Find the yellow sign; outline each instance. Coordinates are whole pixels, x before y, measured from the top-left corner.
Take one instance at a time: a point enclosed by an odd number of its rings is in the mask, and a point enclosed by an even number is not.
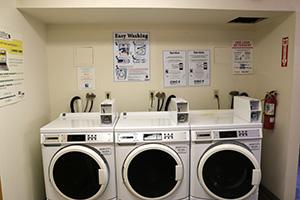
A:
[[[22,41],[18,40],[1,40],[0,38],[0,49],[5,49],[9,54],[22,55],[23,55],[23,45]]]
[[[23,43],[20,35],[3,31],[0,30],[0,107],[21,101],[24,97],[25,93],[24,82],[24,68],[23,66],[24,62],[23,55],[24,57],[23,50]]]

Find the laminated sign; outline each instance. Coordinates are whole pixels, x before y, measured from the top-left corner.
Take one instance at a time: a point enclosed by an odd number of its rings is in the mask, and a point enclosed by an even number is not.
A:
[[[237,40],[232,43],[232,50],[233,74],[248,74],[253,73],[253,42],[248,40]]]
[[[118,82],[123,81],[147,81],[150,79],[149,60],[149,33],[135,32],[124,32],[122,33],[114,33],[114,53],[113,57],[114,63],[114,80]]]
[[[187,82],[187,75],[186,60],[186,56],[185,51],[179,50],[172,50],[170,51],[163,51],[164,65],[164,83],[165,87],[167,87],[186,86]]]
[[[210,50],[167,50],[163,52],[164,76],[164,86],[167,87],[196,86],[206,86],[210,84]]]
[[[4,31],[0,31],[0,107],[8,104],[15,103],[23,99],[25,94],[24,89],[24,82],[23,59],[23,43],[21,39],[15,35],[11,33]]]

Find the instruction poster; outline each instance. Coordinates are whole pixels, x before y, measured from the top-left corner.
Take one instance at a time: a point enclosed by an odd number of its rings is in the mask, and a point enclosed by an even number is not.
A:
[[[232,49],[233,69],[233,74],[248,74],[253,73],[253,48],[253,42],[248,40],[237,40],[232,42]]]
[[[150,79],[149,58],[149,33],[137,32],[126,32],[124,33],[114,33],[114,59],[114,80],[118,82],[121,81],[147,81]]]
[[[163,51],[164,65],[164,83],[165,87],[167,87],[186,86],[187,82],[186,61],[186,56],[185,51],[175,50],[171,50],[173,51]]]
[[[205,86],[210,84],[210,50],[170,50],[168,51],[163,51],[164,76],[164,86],[167,87],[191,86]]]
[[[93,67],[79,67],[77,68],[78,82],[78,86],[79,90],[95,89],[95,68]]]
[[[23,55],[23,43],[21,37],[17,36],[14,34],[4,31],[0,30],[0,106],[2,106],[18,102],[18,101],[22,100],[25,94],[24,83],[24,71],[23,66],[24,62]]]
[[[192,51],[187,51],[187,55],[189,70],[189,85],[192,86],[205,86],[210,84],[210,51],[208,50],[190,50]]]

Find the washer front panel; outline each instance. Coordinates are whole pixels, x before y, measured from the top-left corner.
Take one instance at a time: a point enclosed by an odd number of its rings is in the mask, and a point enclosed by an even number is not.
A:
[[[256,159],[253,155],[248,149],[248,148],[241,145],[233,144],[223,144],[221,143],[210,148],[204,153],[200,160],[198,167],[198,178],[202,186],[207,193],[214,198],[219,200],[232,199],[238,200],[247,198],[248,197],[255,192],[260,182],[261,177],[261,173],[259,165]]]
[[[105,190],[108,183],[109,175],[108,168],[106,162],[102,156],[94,149],[85,146],[79,145],[72,145],[64,148],[57,152],[52,159],[49,168],[49,172],[50,180],[52,184],[59,194],[65,198],[70,200],[81,199],[90,200],[95,199],[103,194]]]
[[[141,199],[148,200],[156,200],[163,199],[174,193],[180,184],[183,177],[183,166],[182,162],[180,158],[176,152],[170,148],[164,145],[160,144],[147,144],[138,147],[131,152],[127,157],[123,165],[123,176],[124,182],[128,190],[137,197]]]

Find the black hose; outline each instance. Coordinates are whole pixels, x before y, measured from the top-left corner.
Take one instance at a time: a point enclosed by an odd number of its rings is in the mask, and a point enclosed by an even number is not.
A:
[[[163,106],[165,101],[166,95],[163,91],[161,94],[161,98],[162,100],[161,105],[159,109],[159,111],[162,111]]]
[[[160,98],[158,98],[157,107],[157,111],[159,111],[160,105]]]
[[[90,101],[88,97],[86,100],[86,104],[84,110],[84,112],[86,112],[88,107],[89,101]]]
[[[238,95],[240,96],[244,96],[248,97],[249,96],[248,93],[244,92],[243,92]]]
[[[165,99],[165,97],[163,97],[162,100],[161,107],[160,105],[159,111],[161,111],[163,107]]]
[[[238,96],[239,95],[239,91],[232,91],[228,94],[231,96],[231,109],[233,109],[234,103],[234,96]]]
[[[170,95],[167,99],[165,106],[165,111],[168,111],[168,108],[172,98],[176,98],[176,96],[174,95]]]
[[[70,109],[73,114],[75,111],[74,105],[75,101],[81,99],[79,96],[75,96],[71,99],[70,104]]]
[[[216,98],[217,98],[218,109],[220,109],[220,100],[218,94]]]
[[[89,111],[90,113],[93,107],[93,102],[95,101],[91,100],[91,105]]]

